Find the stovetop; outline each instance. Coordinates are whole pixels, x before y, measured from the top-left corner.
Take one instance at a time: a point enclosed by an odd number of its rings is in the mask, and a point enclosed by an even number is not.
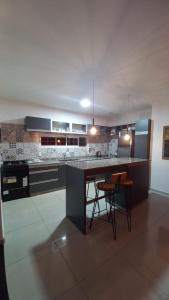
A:
[[[14,161],[5,161],[4,160],[3,165],[8,165],[6,166],[13,165],[22,165],[27,164],[26,160],[18,160]]]

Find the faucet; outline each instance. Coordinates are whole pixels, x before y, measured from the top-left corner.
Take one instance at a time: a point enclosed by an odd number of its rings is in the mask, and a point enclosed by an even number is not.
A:
[[[96,154],[97,157],[101,157],[102,156],[101,151],[97,151]]]
[[[67,154],[66,156],[66,152],[64,153],[63,154],[63,158],[65,161]]]

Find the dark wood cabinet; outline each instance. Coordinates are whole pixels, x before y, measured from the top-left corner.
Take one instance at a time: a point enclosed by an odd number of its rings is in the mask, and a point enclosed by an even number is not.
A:
[[[26,116],[25,119],[25,129],[28,131],[45,131],[50,132],[51,130],[51,120],[46,118],[40,118],[36,117]]]
[[[150,148],[151,130],[151,121],[150,119],[146,119],[144,120],[140,120],[136,122],[135,136],[134,143],[134,157],[138,158],[149,159],[150,155]]]
[[[31,197],[32,196],[34,195],[48,192],[63,188],[65,187],[66,183],[65,165],[59,165],[54,164],[50,165],[42,165],[30,166],[29,171],[30,192]]]

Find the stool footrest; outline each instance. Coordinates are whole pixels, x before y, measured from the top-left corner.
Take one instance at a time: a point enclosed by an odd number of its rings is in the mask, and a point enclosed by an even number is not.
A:
[[[96,201],[96,199],[99,200],[105,198],[105,195],[101,196],[96,197],[98,198],[92,198],[91,200],[87,201],[86,200],[86,204],[90,204]]]

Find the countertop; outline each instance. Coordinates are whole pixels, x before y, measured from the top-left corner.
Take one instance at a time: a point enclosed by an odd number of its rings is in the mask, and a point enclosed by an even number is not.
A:
[[[52,160],[48,160],[34,161],[28,161],[28,164],[30,167],[33,166],[31,167],[44,165],[46,166],[54,164],[59,165],[63,165],[65,162],[57,160],[58,159],[54,160],[56,159],[50,159]]]
[[[66,165],[74,167],[82,170],[86,170],[100,168],[109,167],[113,166],[129,164],[141,162],[147,161],[146,159],[134,158],[108,158],[110,159],[105,159],[85,161],[75,161],[67,162]]]
[[[28,161],[28,164],[31,168],[31,166],[50,165],[54,164],[58,165],[62,165],[66,164],[70,162],[77,162],[81,161],[79,162],[88,161],[94,161],[92,160],[96,161],[106,159],[111,159],[107,156],[103,157],[90,156],[84,156],[86,157],[81,157],[61,159],[50,159],[35,161]]]

